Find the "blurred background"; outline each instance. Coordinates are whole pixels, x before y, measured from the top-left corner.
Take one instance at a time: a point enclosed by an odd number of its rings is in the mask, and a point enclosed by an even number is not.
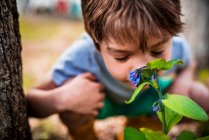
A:
[[[50,72],[50,68],[62,52],[77,39],[84,30],[80,5],[80,0],[17,0],[18,9],[20,16],[19,20],[22,43],[23,77],[25,94],[27,94],[28,89],[37,84],[45,74]],[[197,61],[198,69],[196,76],[197,79],[209,85],[209,34],[209,0],[182,0],[182,9],[183,15],[182,20],[186,23],[185,27],[185,31],[183,34],[191,46],[193,53]],[[56,114],[48,118],[40,120],[29,118],[34,140],[47,139],[61,140],[70,139],[66,129],[60,122]],[[109,118],[103,122],[98,121],[95,126],[102,138],[101,139],[111,140],[113,136],[113,131],[120,131],[123,126],[124,118],[122,117],[118,117],[114,118]]]

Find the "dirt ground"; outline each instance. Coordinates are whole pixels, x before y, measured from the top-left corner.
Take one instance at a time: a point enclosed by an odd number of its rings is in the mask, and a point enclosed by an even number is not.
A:
[[[61,53],[70,45],[80,36],[84,29],[82,21],[75,21],[62,17],[56,16],[56,17],[45,15],[40,16],[36,15],[29,15],[20,17],[20,26],[22,38],[22,44],[23,76],[25,95],[30,88],[38,83],[45,75],[49,73],[52,66],[58,58]],[[34,140],[48,139],[51,140],[62,140],[71,139],[71,137],[68,133],[66,128],[60,121],[57,115],[53,115],[45,119],[41,119],[30,118],[29,120]],[[100,138],[100,140],[114,140],[116,136],[116,132],[121,132],[124,127],[126,121],[125,117],[120,116],[118,117],[113,117],[102,121],[98,121],[95,123],[95,127]],[[187,128],[190,128],[193,132],[197,131],[199,125],[195,123],[193,124],[189,123]],[[177,135],[184,126],[174,128],[171,135]]]

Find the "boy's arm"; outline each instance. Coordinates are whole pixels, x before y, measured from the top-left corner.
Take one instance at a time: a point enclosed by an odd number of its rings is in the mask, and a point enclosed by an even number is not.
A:
[[[175,75],[174,80],[172,84],[169,88],[168,91],[170,93],[175,93],[180,94],[185,96],[189,96],[189,92],[191,84],[192,84],[194,72],[195,72],[195,63],[192,57],[192,54],[189,46],[185,39],[181,37],[174,37],[173,39],[172,58],[173,59],[179,59],[183,60],[184,64],[181,66],[175,66],[175,70],[174,68],[172,72]]]
[[[47,78],[37,86],[31,89],[28,93],[26,97],[27,101],[29,114],[30,116],[39,117],[46,117],[52,114],[67,111],[72,111],[83,114],[93,115],[97,115],[100,108],[103,107],[103,102],[104,94],[102,93],[103,87],[102,85],[96,82],[95,83],[95,78],[92,74],[88,73],[87,73],[77,76],[72,79],[67,81],[61,86],[60,87],[56,86],[50,77]]]
[[[194,74],[196,65],[193,60],[191,63],[191,64],[175,73],[175,77],[173,82],[171,86],[169,88],[167,92],[172,93],[180,94],[185,96],[189,96],[190,89],[193,82]]]
[[[173,83],[169,88],[168,91],[170,93],[174,93],[190,97],[190,98],[196,102],[202,107],[206,110],[205,111],[209,112],[209,88],[202,83],[195,81],[194,78],[195,71],[196,65],[194,61],[195,60],[193,60],[190,65],[179,72],[177,73]]]

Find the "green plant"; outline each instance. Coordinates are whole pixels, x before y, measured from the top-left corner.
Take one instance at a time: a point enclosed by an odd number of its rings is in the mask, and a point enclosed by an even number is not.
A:
[[[140,131],[136,129],[132,128],[125,128],[124,133],[125,133],[124,138],[126,140],[156,140],[154,139],[163,140],[169,140],[169,137],[166,135],[173,126],[175,125],[184,117],[200,121],[206,121],[208,120],[208,116],[204,110],[196,103],[192,100],[187,97],[179,95],[166,93],[168,94],[163,95],[158,79],[158,72],[162,70],[168,70],[172,68],[175,64],[183,64],[182,60],[174,59],[167,62],[163,59],[157,59],[147,63],[147,65],[146,66],[136,70],[130,72],[130,80],[132,83],[136,88],[130,100],[125,102],[128,104],[134,101],[136,97],[140,92],[143,88],[144,86],[149,85],[153,87],[155,89],[159,96],[159,100],[154,103],[153,106],[153,111],[157,112],[157,114],[162,124],[162,132],[156,132],[149,129],[144,128],[140,128]]]

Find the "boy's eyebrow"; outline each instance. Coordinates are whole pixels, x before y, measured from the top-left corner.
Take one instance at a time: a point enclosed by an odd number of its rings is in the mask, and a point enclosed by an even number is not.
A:
[[[164,38],[155,44],[147,47],[149,48],[153,48],[157,47],[162,44],[166,42],[171,38],[169,37],[164,37]]]
[[[132,51],[128,50],[122,50],[118,49],[108,46],[107,49],[108,50],[112,52],[119,53],[130,53]]]
[[[129,50],[123,50],[117,49],[113,47],[109,46],[107,46],[107,50],[112,51],[110,52],[121,53],[130,53],[133,51]],[[165,37],[161,40],[155,44],[154,44],[150,46],[147,47],[149,48],[153,48],[157,47],[162,44],[166,42],[171,38],[167,36],[168,37]]]

